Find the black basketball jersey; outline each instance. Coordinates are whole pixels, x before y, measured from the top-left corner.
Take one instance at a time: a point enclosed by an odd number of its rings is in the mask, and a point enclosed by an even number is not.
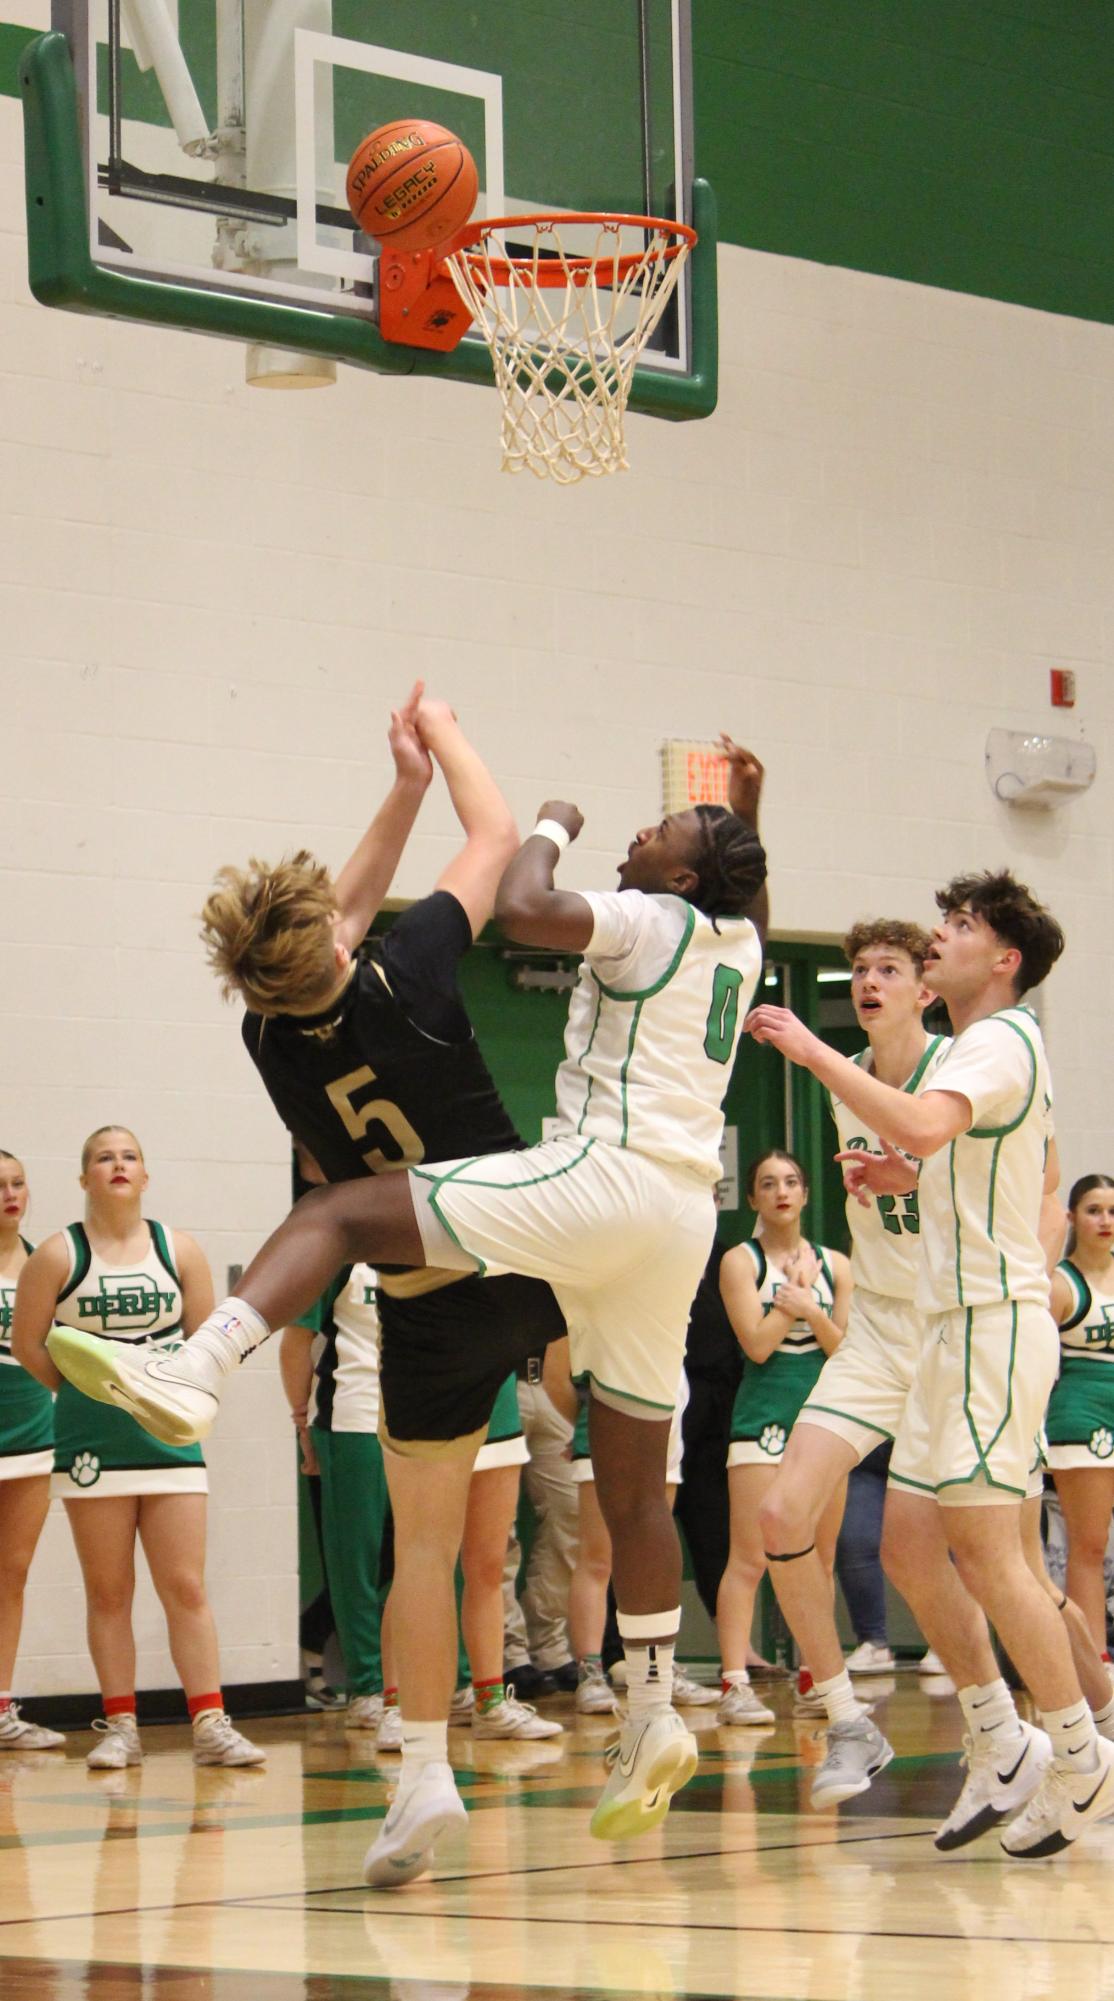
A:
[[[277,1112],[293,1136],[310,1150],[330,1183],[457,1157],[519,1149],[522,1145],[479,1050],[457,987],[457,967],[473,941],[469,919],[455,896],[441,890],[411,906],[358,962],[344,991],[324,1013],[310,1017],[244,1015],[243,1037]]]

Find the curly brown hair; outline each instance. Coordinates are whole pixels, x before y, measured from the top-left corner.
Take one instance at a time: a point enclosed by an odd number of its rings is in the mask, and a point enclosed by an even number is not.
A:
[[[842,948],[848,963],[852,964],[859,953],[871,947],[886,947],[904,952],[911,960],[918,974],[923,972],[926,955],[931,942],[928,934],[920,926],[904,920],[888,919],[862,920],[852,927],[844,938]]]
[[[250,1011],[265,1017],[285,1013],[311,1013],[325,1004],[337,983],[333,923],[337,908],[335,887],[327,869],[306,850],[300,850],[273,867],[252,857],[246,869],[222,868],[201,913],[201,934],[209,963],[220,979],[225,997],[238,993]]]
[[[1065,948],[1064,932],[1049,910],[1041,905],[1027,886],[1017,881],[1008,869],[957,876],[935,895],[936,906],[946,915],[965,907],[982,919],[1000,941],[1019,950],[1022,959],[1013,986],[1018,997],[1045,979]]]

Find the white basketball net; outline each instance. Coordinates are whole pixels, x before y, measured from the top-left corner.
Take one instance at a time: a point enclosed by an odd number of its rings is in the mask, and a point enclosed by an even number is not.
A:
[[[634,369],[673,292],[690,247],[675,225],[649,223],[641,233],[645,247],[631,251],[632,230],[613,217],[593,222],[594,243],[573,253],[561,242],[562,219],[505,218],[471,248],[450,253],[445,260],[461,296],[490,345],[503,408],[501,435],[503,469],[568,483],[628,468],[623,423]],[[516,248],[533,233],[532,253],[509,258],[501,236],[511,231]]]

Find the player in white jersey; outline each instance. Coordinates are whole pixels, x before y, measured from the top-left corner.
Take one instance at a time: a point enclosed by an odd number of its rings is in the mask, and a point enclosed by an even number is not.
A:
[[[758,1522],[779,1602],[810,1670],[831,1726],[825,1759],[813,1777],[812,1803],[819,1807],[836,1804],[864,1790],[893,1753],[854,1695],[835,1623],[830,1580],[815,1546],[819,1526],[851,1469],[882,1441],[895,1438],[920,1355],[924,1322],[913,1302],[920,1251],[916,1190],[903,1196],[847,1196],[853,1290],[845,1339],[826,1362],[793,1427],[778,1475],[763,1501]],[[925,1033],[922,1017],[931,997],[922,977],[930,940],[921,927],[899,920],[882,919],[855,925],[844,941],[856,1016],[869,1048],[853,1060],[856,1068],[907,1094],[926,1090],[950,1046],[950,1039]],[[877,1136],[834,1089],[829,1100],[842,1150],[877,1150]]]
[[[1068,1251],[1053,1273],[1051,1307],[1060,1329],[1061,1367],[1047,1415],[1047,1456],[1062,1508],[1068,1541],[1066,1586],[1070,1597],[1082,1607],[1100,1654],[1107,1652],[1104,1565],[1114,1496],[1114,1178],[1091,1173],[1077,1180],[1069,1194],[1070,1237]]]
[[[308,1305],[342,1263],[360,1261],[534,1276],[550,1282],[568,1322],[573,1371],[590,1384],[592,1451],[599,1501],[613,1545],[613,1576],[628,1669],[629,1715],[592,1828],[603,1839],[627,1838],[661,1822],[672,1794],[696,1769],[696,1743],[671,1705],[672,1657],[680,1619],[680,1547],[664,1494],[667,1444],[689,1313],[714,1235],[723,1105],[743,1019],[761,973],[766,859],[754,825],[762,767],[725,739],[732,810],[702,805],[642,829],[630,844],[614,893],[561,893],[553,884],[556,861],[584,823],[575,806],[552,800],[501,879],[495,919],[519,943],[585,954],[566,1029],[566,1058],[557,1076],[558,1134],[540,1146],[334,1185],[306,1196],[250,1267],[235,1301],[225,1302],[172,1368],[133,1367],[88,1341],[76,1366],[97,1395],[116,1397],[166,1435],[196,1437],[212,1425],[224,1377],[262,1340]]]
[[[916,1299],[930,1323],[895,1448],[890,1478],[903,1489],[885,1540],[907,1546],[900,1584],[935,1650],[961,1655],[972,1627],[960,1581],[990,1618],[1042,1713],[1043,1732],[1021,1723],[1000,1676],[978,1683],[978,1667],[958,1690],[968,1726],[969,1775],[957,1807],[960,1839],[994,1824],[1029,1798],[1001,1841],[1009,1855],[1040,1858],[1070,1845],[1088,1823],[1114,1811],[1114,1745],[1099,1737],[1081,1690],[1065,1628],[1026,1560],[1021,1511],[1060,1348],[1048,1303],[1047,1258],[1062,1226],[1048,1068],[1036,1021],[1019,997],[1045,977],[1064,948],[1061,928],[1025,887],[1004,872],[957,878],[936,896],[941,913],[925,968],[925,983],[946,1002],[957,1038],[927,1092],[915,1096],[887,1086],[820,1042],[785,1010],[760,1007],[750,1019],[752,1031],[810,1069],[880,1136],[882,1154],[845,1153],[850,1189],[900,1196],[918,1187],[923,1254]],[[982,1630],[972,1636],[973,1658],[981,1662]]]

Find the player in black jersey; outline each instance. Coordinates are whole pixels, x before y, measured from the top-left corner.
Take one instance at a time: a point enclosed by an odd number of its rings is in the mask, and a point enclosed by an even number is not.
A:
[[[422,738],[416,733],[420,685],[390,723],[396,783],[361,844],[335,882],[304,852],[275,869],[223,870],[202,918],[211,961],[226,987],[247,1001],[243,1038],[282,1122],[312,1154],[330,1182],[393,1171],[466,1152],[491,1153],[522,1147],[481,1054],[457,987],[458,964],[491,914],[497,883],[519,840],[510,809],[446,704],[421,702]],[[369,1882],[402,1883],[423,1871],[438,1833],[465,1817],[447,1761],[446,1732],[457,1661],[454,1580],[473,1464],[499,1387],[518,1363],[566,1330],[552,1293],[543,1282],[514,1275],[488,1280],[454,1271],[410,1270],[379,1268],[381,1431],[397,1540],[392,1622],[403,1722],[403,1765],[398,1795],[366,1864]],[[441,768],[466,839],[429,896],[410,907],[359,958],[354,955],[382,902],[433,772],[430,751]]]

